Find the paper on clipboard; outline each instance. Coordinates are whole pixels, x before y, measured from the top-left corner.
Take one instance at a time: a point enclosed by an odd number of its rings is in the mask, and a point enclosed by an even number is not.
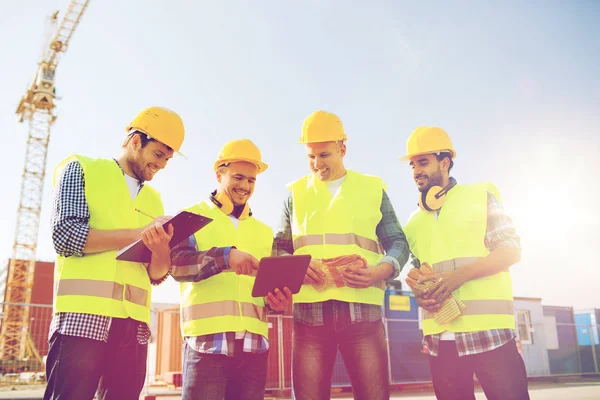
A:
[[[172,248],[210,223],[212,219],[204,216],[186,211],[181,211],[162,225],[166,228],[169,223],[173,226],[173,236],[169,244],[170,248]],[[116,259],[121,261],[142,262],[149,263],[151,260],[151,251],[145,245],[141,239],[140,239],[118,251]]]

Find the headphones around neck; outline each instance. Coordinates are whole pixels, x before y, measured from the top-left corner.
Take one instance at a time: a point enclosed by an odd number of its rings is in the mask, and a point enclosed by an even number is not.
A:
[[[224,193],[218,193],[215,189],[210,196],[210,200],[217,206],[227,215],[231,215],[234,210],[234,205],[229,197]],[[238,219],[242,220],[247,218],[252,215],[251,211],[248,204],[246,203],[243,210]]]
[[[441,209],[445,201],[445,197],[448,191],[453,188],[456,184],[455,180],[451,178],[449,184],[442,188],[441,186],[432,186],[427,190],[420,193],[419,200],[418,204],[421,209],[425,211],[432,212],[437,211]]]

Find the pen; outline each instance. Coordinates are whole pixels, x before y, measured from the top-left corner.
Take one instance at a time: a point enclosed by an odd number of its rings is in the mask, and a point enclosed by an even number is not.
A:
[[[150,215],[136,208],[135,207],[135,211],[136,211],[149,218],[153,220],[157,218],[153,217]]]

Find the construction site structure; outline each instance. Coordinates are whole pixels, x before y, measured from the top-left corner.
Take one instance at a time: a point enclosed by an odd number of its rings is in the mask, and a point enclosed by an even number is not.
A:
[[[56,69],[62,55],[67,49],[71,38],[90,0],[80,1],[72,0],[59,25],[57,11],[51,17],[56,27],[49,38],[47,47],[43,51],[34,78],[20,102],[16,111],[19,122],[27,121],[29,126],[17,219],[14,243],[8,270],[5,292],[0,339],[0,367],[5,371],[20,361],[32,356],[31,343],[28,343],[29,306],[36,259],[36,251],[48,146],[51,126],[56,119],[55,108],[56,93],[55,84]]]

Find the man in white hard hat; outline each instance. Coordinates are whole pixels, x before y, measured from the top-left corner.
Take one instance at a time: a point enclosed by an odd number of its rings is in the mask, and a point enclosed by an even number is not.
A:
[[[162,107],[149,107],[138,114],[126,129],[127,135],[120,155],[115,158],[96,158],[74,155],[61,162],[55,170],[52,217],[52,237],[57,256],[55,271],[54,314],[49,333],[50,348],[46,364],[47,387],[43,399],[92,399],[97,391],[98,399],[138,399],[144,384],[150,316],[151,286],[159,284],[166,278],[170,262],[169,242],[174,228],[163,229],[162,224],[166,221],[159,193],[145,182],[151,180],[180,149],[184,138],[184,125],[178,114]],[[141,238],[152,253],[150,265],[116,260],[117,251]]]
[[[385,280],[395,278],[410,255],[407,243],[381,179],[346,169],[342,160],[346,153],[346,136],[341,122],[335,114],[318,110],[305,119],[300,143],[304,144],[311,173],[289,185],[290,194],[284,205],[281,229],[277,232],[274,243],[274,254],[310,254],[313,259],[300,292],[294,296],[293,393],[296,399],[329,399],[334,363],[339,349],[350,378],[355,399],[379,400],[389,398],[389,378],[384,327],[382,321],[382,306],[384,298]],[[331,279],[340,275],[342,279]]]
[[[183,357],[183,399],[196,400],[228,399],[251,400],[263,400],[266,385],[268,352],[269,348],[267,314],[269,310],[283,312],[292,300],[289,288],[281,288],[263,298],[252,298],[252,290],[259,259],[270,255],[273,241],[273,233],[271,228],[253,216],[248,202],[254,191],[257,176],[269,167],[263,161],[258,147],[248,139],[237,139],[225,144],[214,164],[218,187],[207,200],[190,207],[188,211],[210,217],[214,221],[172,250],[172,277],[181,283],[181,325],[185,343]],[[241,261],[232,262],[234,258]]]
[[[430,284],[423,293],[417,293],[417,301],[425,311],[422,325],[425,343],[429,351],[430,366],[435,392],[438,399],[475,399],[473,377],[475,373],[488,399],[516,400],[529,399],[525,366],[515,343],[515,326],[511,276],[508,268],[520,260],[520,241],[512,222],[503,209],[499,192],[492,183],[460,184],[449,175],[456,153],[448,135],[441,128],[422,126],[412,132],[407,142],[407,153],[401,160],[409,162],[419,192],[419,207],[411,216],[404,228],[412,252],[419,263],[431,265],[436,274],[421,276],[416,283]],[[452,295],[466,306],[459,316],[449,321],[434,318],[434,314]]]

